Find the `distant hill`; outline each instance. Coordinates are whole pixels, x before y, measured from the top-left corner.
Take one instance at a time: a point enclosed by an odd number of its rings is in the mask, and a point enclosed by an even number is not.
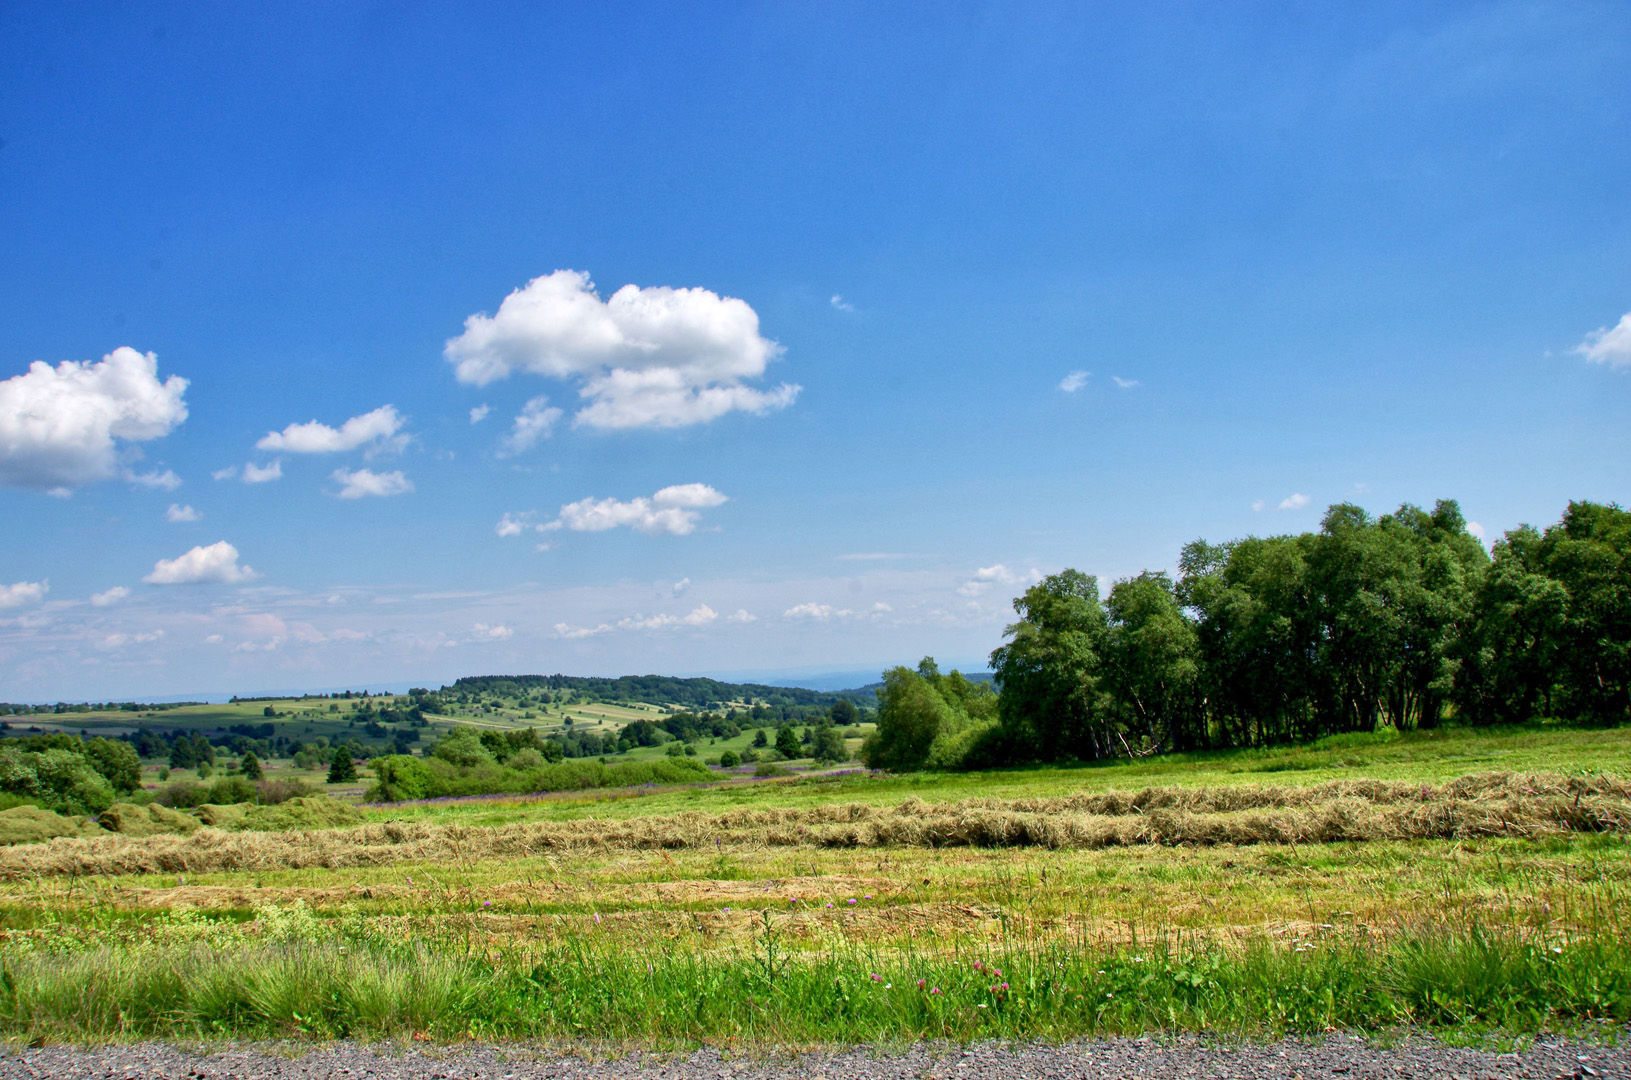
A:
[[[707,678],[683,678],[655,675],[607,678],[554,675],[501,675],[464,677],[441,689],[445,692],[485,693],[508,697],[537,690],[572,691],[606,703],[635,702],[658,705],[676,705],[699,709],[734,701],[758,702],[771,706],[829,706],[843,697],[857,704],[870,704],[876,699],[870,689],[825,692],[802,688],[750,683],[729,683]]]

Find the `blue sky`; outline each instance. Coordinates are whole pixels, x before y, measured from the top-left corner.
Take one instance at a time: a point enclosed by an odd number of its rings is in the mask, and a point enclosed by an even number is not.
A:
[[[1451,496],[1491,540],[1517,523],[1554,521],[1570,498],[1631,502],[1631,11],[1618,4],[910,5],[61,5],[0,4],[0,699],[73,700],[442,681],[492,672],[783,674],[870,671],[932,653],[948,664],[982,665],[1027,580],[1069,565],[1108,579],[1174,564],[1183,542],[1312,529],[1327,503],[1352,499],[1376,512]]]

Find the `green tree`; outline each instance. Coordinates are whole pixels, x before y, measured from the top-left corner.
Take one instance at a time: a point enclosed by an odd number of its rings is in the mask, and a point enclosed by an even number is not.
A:
[[[768,746],[769,742],[765,728],[760,728],[755,733],[752,745],[756,748],[764,748]]]
[[[803,756],[803,750],[802,743],[793,727],[789,725],[784,725],[777,730],[775,747],[786,759],[795,759]]]
[[[1003,726],[1013,740],[1044,760],[1099,759],[1116,755],[1119,746],[1112,738],[1119,728],[1102,682],[1102,652],[1108,624],[1094,577],[1068,570],[1046,577],[1012,602],[1020,620],[1006,628],[1007,643],[992,652],[991,664],[1000,688],[999,715]]]
[[[876,728],[863,742],[860,755],[868,767],[904,771],[922,768],[926,764],[935,741],[945,735],[957,733],[966,723],[960,725],[958,714],[936,688],[934,681],[940,675],[931,658],[924,658],[916,672],[901,665],[883,673],[883,686],[878,692],[879,703]]]
[[[344,744],[335,750],[330,766],[327,778],[328,783],[333,784],[354,782],[357,778],[357,773],[352,756],[348,748]]]
[[[728,749],[721,754],[720,765],[723,768],[733,768],[737,766],[741,763],[741,757],[736,751]]]
[[[130,743],[98,737],[84,742],[84,753],[91,766],[106,779],[116,793],[129,795],[141,787],[141,760],[136,750]]]
[[[811,747],[811,755],[817,762],[832,763],[848,761],[849,755],[842,733],[835,727],[829,724],[822,724],[815,729]]]
[[[240,760],[240,771],[245,778],[252,781],[263,779],[263,769],[258,758],[253,751],[245,751]]]
[[[1108,628],[1104,643],[1105,686],[1127,727],[1158,747],[1179,751],[1205,746],[1207,733],[1198,692],[1199,648],[1194,625],[1181,610],[1174,585],[1165,573],[1146,573],[1114,584],[1106,601]]]
[[[834,725],[846,726],[859,722],[859,711],[853,703],[847,699],[840,699],[832,705],[829,714],[830,720]]]

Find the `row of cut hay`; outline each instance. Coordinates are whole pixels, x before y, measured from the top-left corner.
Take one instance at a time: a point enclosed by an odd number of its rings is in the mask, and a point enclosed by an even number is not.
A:
[[[1130,845],[1297,843],[1504,836],[1531,838],[1577,832],[1631,833],[1631,786],[1613,778],[1569,778],[1553,775],[1488,774],[1440,785],[1330,784],[1308,788],[1168,789],[1049,799],[982,799],[935,805],[915,799],[884,810],[859,804],[707,814],[695,812],[604,821],[538,822],[486,828],[430,821],[381,823],[320,831],[273,833],[229,833],[206,827],[189,836],[66,838],[0,851],[0,881],[48,875],[214,872],[385,865],[406,861],[451,862],[529,857],[554,852],[777,846],[1029,847],[1083,849]]]

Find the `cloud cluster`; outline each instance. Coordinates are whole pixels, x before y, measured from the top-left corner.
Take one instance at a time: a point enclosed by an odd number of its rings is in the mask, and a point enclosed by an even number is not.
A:
[[[203,516],[201,512],[196,510],[190,505],[183,505],[172,503],[165,512],[165,519],[171,523],[188,523],[200,521]]]
[[[881,602],[873,604],[871,608],[865,611],[858,611],[847,608],[834,609],[831,605],[809,602],[786,609],[782,617],[795,620],[824,622],[833,619],[878,618],[893,611],[889,604]],[[729,621],[754,621],[754,617],[741,610]]]
[[[24,581],[6,585],[0,585],[0,610],[18,607],[28,604],[40,602],[49,590],[47,582],[28,582]]]
[[[388,404],[369,412],[350,418],[337,428],[313,420],[305,423],[288,425],[283,431],[268,433],[255,444],[259,450],[300,454],[313,454],[347,452],[371,443],[376,448],[400,448],[405,437],[398,434],[406,420]]]
[[[557,637],[569,640],[593,637],[616,631],[661,631],[685,628],[698,628],[714,622],[719,615],[704,603],[682,617],[664,613],[649,617],[639,614],[624,618],[615,623],[602,623],[593,627],[575,627],[565,623],[556,623],[554,630]],[[738,617],[746,615],[746,611],[740,611],[727,621],[751,621],[751,615],[745,620]]]
[[[1074,370],[1067,374],[1058,385],[1059,389],[1067,393],[1074,393],[1085,385],[1092,373],[1082,370]]]
[[[68,489],[120,475],[119,442],[140,442],[161,438],[185,420],[188,414],[183,397],[188,382],[176,375],[160,382],[155,355],[121,346],[97,362],[63,362],[54,368],[36,360],[25,373],[0,382],[0,484],[41,490]],[[159,487],[165,484],[164,474],[156,474]]]
[[[236,584],[251,580],[257,576],[251,567],[238,565],[239,554],[236,548],[225,540],[206,546],[196,546],[174,559],[161,559],[156,563],[152,572],[142,579],[145,583],[162,585],[209,583]]]
[[[785,407],[795,399],[801,387],[787,383],[766,392],[742,384],[761,377],[782,348],[759,333],[759,317],[748,303],[701,288],[638,287],[628,284],[603,301],[586,272],[559,270],[533,280],[504,299],[495,315],[475,314],[465,320],[463,333],[447,342],[444,354],[461,382],[481,386],[519,372],[572,382],[587,404],[576,413],[574,423],[595,428],[669,428],[705,423],[734,410],[761,413]]]
[[[494,528],[499,537],[517,536],[527,529],[542,532],[564,529],[580,532],[599,532],[621,527],[628,527],[648,534],[687,535],[695,530],[703,510],[719,506],[728,500],[727,496],[706,484],[692,483],[666,487],[649,496],[627,500],[587,498],[563,505],[556,519],[544,524],[532,524],[530,513],[505,514]]]
[[[1631,313],[1626,313],[1613,328],[1604,327],[1587,335],[1586,340],[1573,351],[1582,356],[1589,362],[1602,364],[1615,369],[1631,368]]]
[[[476,623],[472,629],[472,640],[480,642],[488,642],[506,640],[513,636],[513,630],[506,625],[491,625],[483,623]]]
[[[330,478],[342,487],[336,494],[341,499],[353,500],[368,497],[386,497],[407,493],[414,490],[412,483],[401,470],[379,473],[366,468],[351,470],[341,468],[333,471]]]

